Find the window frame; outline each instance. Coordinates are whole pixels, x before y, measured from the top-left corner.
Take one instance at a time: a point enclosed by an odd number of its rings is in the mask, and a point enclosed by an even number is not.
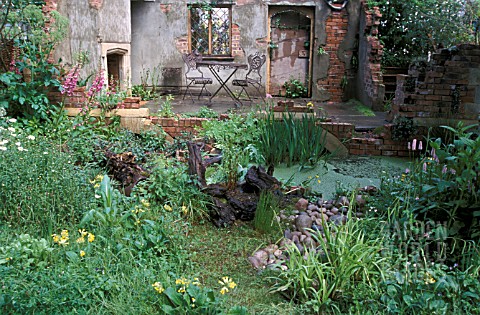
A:
[[[229,40],[229,54],[217,55],[212,54],[212,20],[211,16],[209,17],[208,22],[208,54],[203,54],[204,59],[233,59],[232,48],[232,5],[218,4],[211,6],[214,8],[227,8],[228,10],[229,28],[228,32]],[[188,51],[192,53],[192,23],[191,8],[202,8],[202,5],[192,5],[188,7]]]

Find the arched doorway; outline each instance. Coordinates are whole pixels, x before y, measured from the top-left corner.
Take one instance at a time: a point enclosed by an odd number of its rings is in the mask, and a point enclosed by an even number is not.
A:
[[[115,90],[120,89],[120,84],[122,76],[123,71],[122,68],[122,62],[123,56],[122,54],[114,53],[110,53],[112,54],[107,54],[107,65],[108,85],[110,89],[111,90]]]
[[[102,69],[104,69],[104,73],[105,83],[111,88],[115,88],[121,90],[126,90],[130,88],[131,65],[130,64],[130,44],[108,43],[102,43]]]
[[[281,96],[285,96],[285,89],[282,85],[291,80],[296,80],[308,89],[306,97],[311,95],[311,78],[312,60],[314,9],[313,7],[269,6],[269,42],[268,75],[267,81],[268,93],[274,95]]]

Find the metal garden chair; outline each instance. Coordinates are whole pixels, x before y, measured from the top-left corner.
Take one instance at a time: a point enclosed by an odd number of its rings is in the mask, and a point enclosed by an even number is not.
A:
[[[196,52],[192,52],[190,53],[186,53],[182,55],[184,61],[187,67],[185,75],[187,86],[183,96],[184,100],[188,91],[193,103],[194,101],[194,96],[191,88],[196,85],[202,87],[198,95],[199,100],[205,90],[206,94],[204,95],[210,95],[210,93],[206,86],[212,84],[213,82],[212,78],[205,77],[202,71],[197,68],[197,61],[201,61],[201,55]]]
[[[266,55],[257,52],[248,56],[248,61],[249,69],[244,79],[236,79],[232,81],[232,85],[235,86],[241,87],[240,96],[244,91],[249,101],[253,101],[247,90],[248,87],[250,86],[254,87],[264,102],[265,102],[264,93],[265,89],[262,83],[262,76],[260,71],[266,60]]]

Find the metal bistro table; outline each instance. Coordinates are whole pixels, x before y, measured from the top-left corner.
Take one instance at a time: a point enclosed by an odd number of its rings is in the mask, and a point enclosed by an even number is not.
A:
[[[210,97],[209,102],[211,103],[212,99],[218,94],[221,89],[224,89],[231,98],[237,103],[242,104],[239,98],[235,96],[231,89],[227,85],[228,81],[231,79],[238,69],[248,69],[248,64],[230,62],[218,61],[203,61],[203,60],[196,63],[197,67],[207,67],[220,84],[220,86]],[[226,79],[222,79],[219,73],[220,70],[233,70]]]

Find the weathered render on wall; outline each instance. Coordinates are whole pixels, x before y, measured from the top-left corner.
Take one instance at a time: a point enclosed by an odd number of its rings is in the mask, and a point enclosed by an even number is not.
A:
[[[181,54],[188,51],[189,4],[199,4],[198,0],[77,0],[73,1],[61,0],[46,0],[57,3],[57,11],[69,18],[71,26],[69,36],[57,49],[55,57],[60,58],[66,63],[73,63],[74,55],[82,51],[88,51],[92,62],[83,73],[93,73],[100,67],[107,69],[107,57],[113,54],[121,57],[120,68],[127,86],[139,84],[174,86],[185,85],[185,67]],[[313,99],[323,101],[338,102],[350,98],[361,97],[364,102],[371,105],[377,101],[378,95],[372,95],[361,90],[365,88],[363,70],[359,71],[357,67],[360,62],[370,60],[358,50],[363,48],[359,44],[359,33],[363,32],[360,23],[361,13],[363,9],[361,0],[349,0],[345,8],[335,9],[329,6],[325,0],[238,0],[219,2],[232,4],[232,61],[245,62],[248,55],[257,52],[267,54],[267,62],[262,69],[263,83],[266,84],[269,77],[270,35],[270,14],[279,8],[298,8],[302,12],[312,12],[312,16],[314,29],[310,41],[310,55],[311,65],[309,82]],[[244,76],[245,71],[237,71],[236,78]],[[323,49],[327,54],[317,54],[318,47]],[[229,71],[221,71],[220,75],[226,75]],[[357,57],[363,56],[362,61]]]
[[[176,46],[176,40],[187,36],[187,6],[185,1],[168,1],[167,0],[150,2],[144,1],[131,1],[132,25],[132,84],[140,84],[142,79],[146,80],[146,71],[150,71],[150,78],[147,83],[151,86],[151,76],[159,76],[160,80],[159,84],[164,84],[161,71],[166,68],[177,69],[183,67],[183,62],[179,51]]]
[[[54,56],[56,60],[61,59],[64,64],[74,64],[75,55],[81,52],[88,52],[91,62],[83,69],[82,74],[87,75],[98,71],[99,68],[106,69],[106,55],[108,48],[120,46],[129,47],[131,40],[130,0],[49,0],[46,2],[52,2],[56,3],[56,10],[68,18],[70,24],[68,38],[61,43],[57,48]],[[125,79],[128,79],[128,74],[125,72]],[[126,53],[127,58],[130,53]]]

